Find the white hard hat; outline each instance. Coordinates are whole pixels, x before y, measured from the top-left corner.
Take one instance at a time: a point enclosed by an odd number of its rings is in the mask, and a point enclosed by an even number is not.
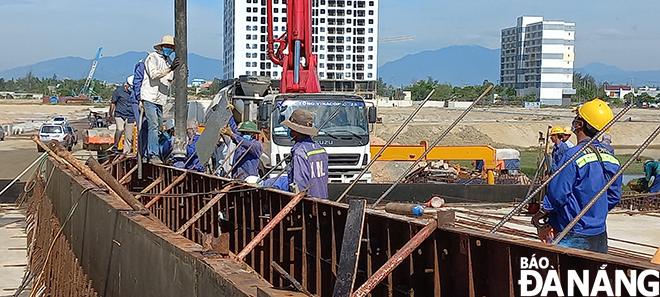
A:
[[[133,86],[134,75],[129,75],[131,76],[127,77],[127,83],[132,86]]]

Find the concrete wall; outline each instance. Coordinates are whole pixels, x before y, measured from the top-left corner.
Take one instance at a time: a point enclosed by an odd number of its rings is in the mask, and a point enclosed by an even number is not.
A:
[[[451,101],[447,103],[449,109],[466,109],[473,103],[471,102],[461,102]]]
[[[3,193],[0,197],[0,203],[14,203],[22,192],[25,186],[25,182],[17,181]],[[2,179],[0,182],[0,191],[4,188],[11,183],[12,179]]]
[[[74,176],[60,167],[56,167],[48,184],[47,193],[53,204],[53,212],[60,222],[64,220],[74,204],[78,204],[69,222],[65,225],[63,233],[71,243],[71,247],[84,271],[92,281],[94,288],[100,296],[140,296],[144,297],[191,296],[257,296],[257,288],[272,287],[268,283],[241,263],[219,257],[204,257],[201,253],[201,246],[181,236],[176,235],[156,219],[134,213],[124,202],[111,196],[101,190],[92,190],[79,194],[86,188],[94,188],[90,182],[81,176]],[[271,296],[302,296],[297,293],[287,292]],[[47,164],[49,173],[54,164],[50,160]]]

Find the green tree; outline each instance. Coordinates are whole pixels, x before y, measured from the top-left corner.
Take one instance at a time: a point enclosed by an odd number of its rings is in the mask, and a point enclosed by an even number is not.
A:
[[[221,80],[217,78],[214,78],[212,83],[209,89],[210,95],[212,95],[212,96],[216,94],[220,91],[220,88]]]
[[[635,97],[633,93],[629,93],[625,95],[624,96],[623,100],[635,103],[638,102],[635,99]]]
[[[409,87],[405,89],[411,91],[412,100],[417,101],[422,100],[438,85],[438,81],[429,76],[426,80],[419,80],[414,83]]]
[[[444,84],[440,84],[435,87],[435,92],[432,97],[433,100],[446,100],[451,98],[453,94],[453,89],[451,85],[452,84],[445,83]]]
[[[655,98],[649,95],[649,94],[645,92],[640,95],[639,94],[638,99],[637,97],[638,102],[643,102],[654,103],[656,102]]]
[[[523,101],[526,102],[534,102],[538,101],[537,94],[535,93],[531,93],[524,96],[523,97]]]
[[[516,96],[515,89],[512,87],[510,87],[506,89],[504,93],[506,97],[512,98]]]

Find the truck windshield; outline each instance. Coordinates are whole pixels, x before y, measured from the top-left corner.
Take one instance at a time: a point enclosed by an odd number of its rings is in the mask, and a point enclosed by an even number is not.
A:
[[[288,100],[276,102],[278,105],[273,113],[273,135],[287,137],[287,128],[279,124],[290,117],[294,110],[299,109],[304,109],[310,111],[314,116],[314,127],[321,128],[319,134],[315,139],[326,136],[333,138],[356,138],[368,140],[369,135],[368,122],[366,114],[366,107],[364,102],[352,101],[330,100]],[[319,127],[327,121],[338,108],[337,114],[327,122],[324,127]]]

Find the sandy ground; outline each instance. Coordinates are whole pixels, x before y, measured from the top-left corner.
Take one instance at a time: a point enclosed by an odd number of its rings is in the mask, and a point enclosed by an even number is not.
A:
[[[616,207],[607,217],[608,246],[612,247],[616,247],[639,253],[650,260],[657,249],[648,246],[656,247],[660,246],[660,233],[656,232],[647,232],[650,230],[657,230],[660,226],[660,215],[656,214],[643,214],[639,213],[631,214],[621,213],[624,211]],[[461,211],[469,211],[470,215],[464,212],[457,212],[457,217],[462,218],[469,218],[489,223],[493,225],[499,221],[489,217],[481,216],[480,214],[492,215],[499,218],[503,217],[513,209],[512,207],[477,208],[475,207],[467,209],[460,207],[455,208]],[[511,228],[527,232],[536,233],[536,229],[529,223],[531,219],[531,215],[519,215],[515,217],[504,226]],[[527,238],[533,241],[538,241],[538,238]],[[624,242],[630,241],[635,243]]]
[[[27,249],[25,227],[25,217],[23,212],[10,205],[0,205],[0,296],[12,296],[21,283],[27,267]],[[30,292],[31,284],[27,289],[20,296],[28,296]]]
[[[0,99],[0,125],[11,124],[34,121],[40,121],[44,119],[49,119],[57,115],[72,116],[82,113],[86,114],[86,112],[90,106],[74,105],[61,105],[37,104],[32,100],[16,100]]]
[[[574,113],[569,109],[550,108],[536,109],[529,109],[505,107],[496,108],[474,108],[438,145],[491,145],[497,148],[521,148],[536,147],[538,143],[539,132],[546,133],[548,125],[570,126]],[[402,144],[418,144],[422,139],[432,143],[463,111],[443,108],[423,108],[413,121],[402,132],[395,141]],[[626,146],[639,146],[660,123],[660,110],[644,109],[633,109],[622,118],[622,122],[618,123],[611,129],[612,143],[615,147]],[[401,124],[413,111],[414,107],[404,108],[380,107],[378,111],[379,115],[383,120],[383,124],[376,124],[374,130],[377,137],[387,140],[398,129]],[[660,138],[651,144],[660,147]],[[614,109],[614,114],[618,113],[621,109]],[[574,136],[571,141],[576,142]]]

